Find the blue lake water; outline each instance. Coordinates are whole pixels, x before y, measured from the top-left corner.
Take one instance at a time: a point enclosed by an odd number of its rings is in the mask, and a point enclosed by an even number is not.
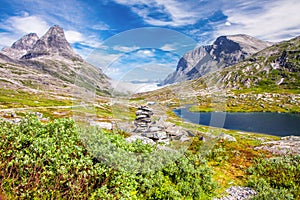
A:
[[[300,136],[300,113],[266,113],[262,112],[242,113],[210,112],[189,112],[188,107],[183,108],[174,110],[174,113],[186,121],[198,124],[215,127],[219,127],[227,129],[239,130],[243,131],[252,132],[262,133],[279,136],[286,136],[291,135]]]

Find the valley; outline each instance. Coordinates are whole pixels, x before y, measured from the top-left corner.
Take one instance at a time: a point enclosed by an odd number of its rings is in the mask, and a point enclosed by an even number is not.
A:
[[[129,95],[125,89],[119,88],[117,94],[112,94],[116,89],[111,85],[111,81],[99,67],[88,63],[75,53],[65,38],[63,28],[53,25],[41,39],[36,34],[28,34],[0,52],[0,118],[1,156],[0,160],[1,184],[0,197],[11,199],[19,197],[30,198],[46,198],[115,199],[123,198],[130,199],[213,199],[227,196],[226,190],[242,187],[237,196],[251,189],[255,191],[248,194],[255,199],[265,199],[273,195],[295,199],[300,199],[299,169],[300,165],[299,154],[300,150],[299,137],[280,137],[259,133],[212,127],[185,121],[174,113],[174,109],[181,109],[190,104],[189,112],[237,112],[300,113],[300,90],[299,57],[300,37],[274,44],[258,40],[247,35],[225,36],[219,37],[212,45],[201,47],[183,56],[179,61],[176,71],[170,74],[164,83],[171,84],[157,90]],[[137,110],[142,105],[146,106],[153,114],[151,123],[159,132],[146,131],[148,137],[136,134],[134,122],[138,117]],[[137,135],[141,138],[129,143],[129,139]],[[159,142],[163,136],[169,142],[163,143]],[[151,144],[142,143],[147,139]],[[147,120],[150,114],[144,113]],[[173,130],[168,133],[165,129]]]

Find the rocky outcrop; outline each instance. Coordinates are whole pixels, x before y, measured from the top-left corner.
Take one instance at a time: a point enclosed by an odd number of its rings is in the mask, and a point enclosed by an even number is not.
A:
[[[255,148],[255,150],[265,150],[270,152],[274,154],[280,155],[293,154],[300,154],[300,136],[286,136],[288,137],[283,137],[279,140],[275,141],[264,142],[261,146]]]
[[[271,45],[271,43],[259,40],[247,35],[234,35],[232,36],[222,36],[216,39],[216,41],[211,45],[206,46],[202,46],[196,49],[185,54],[179,61],[177,66],[176,71],[171,74],[164,80],[163,84],[170,84],[187,80],[198,78],[208,73],[216,70],[221,68],[225,68],[235,64],[247,58],[251,55]]]

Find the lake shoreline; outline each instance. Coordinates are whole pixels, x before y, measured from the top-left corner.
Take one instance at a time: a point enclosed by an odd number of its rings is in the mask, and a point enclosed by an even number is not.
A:
[[[293,135],[300,136],[299,129],[300,131],[300,113],[291,113],[269,112],[192,112],[188,109],[193,105],[186,105],[188,106],[177,108],[172,110],[174,114],[182,119],[187,122],[197,124],[204,126],[219,128],[230,130],[249,132],[281,137],[289,136]]]

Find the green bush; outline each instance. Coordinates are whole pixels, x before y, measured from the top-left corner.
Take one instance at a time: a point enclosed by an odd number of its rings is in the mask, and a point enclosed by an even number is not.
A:
[[[274,158],[264,159],[260,159],[256,160],[254,166],[248,169],[249,179],[248,185],[255,188],[259,193],[254,199],[300,199],[300,155],[286,155],[288,156]]]
[[[139,141],[132,143],[127,143],[121,135],[112,133],[94,128],[81,129],[76,126],[72,119],[58,119],[45,125],[32,116],[28,116],[18,124],[0,121],[0,196],[5,196],[9,199],[23,198],[28,199],[142,199],[208,199],[215,194],[216,185],[212,180],[212,172],[203,159],[196,155],[188,153],[173,160],[171,152],[158,150],[155,146],[144,145]],[[124,162],[127,159],[132,165],[140,163],[140,159],[149,159],[149,165],[155,161],[150,155],[160,155],[160,159],[165,159],[165,165],[147,172],[131,171],[127,170],[129,163],[118,167],[110,164],[118,164],[115,158],[109,161],[110,157],[102,156],[110,150],[114,151],[112,155]],[[121,158],[132,153],[138,155],[132,158]],[[107,144],[107,148],[102,148]]]

